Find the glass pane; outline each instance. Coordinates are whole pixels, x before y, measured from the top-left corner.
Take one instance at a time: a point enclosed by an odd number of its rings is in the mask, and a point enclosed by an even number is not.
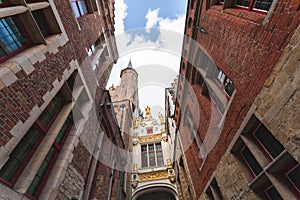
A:
[[[142,155],[142,167],[148,167],[147,154],[147,152],[142,152],[141,157]]]
[[[76,2],[75,2],[71,2],[71,5],[76,18],[80,17],[79,7],[78,9],[77,4]]]
[[[62,141],[66,134],[69,129],[69,128],[73,122],[72,113],[70,113],[68,117],[60,131],[56,138],[56,143],[61,144]]]
[[[51,34],[51,30],[47,22],[47,20],[42,10],[37,10],[32,12],[34,18],[38,26],[44,37],[49,35]]]
[[[42,136],[38,129],[34,126],[32,126],[25,136],[22,139],[10,155],[10,158],[2,168],[0,171],[0,177],[10,182],[11,182],[13,178],[14,178],[20,168],[24,163],[25,159],[27,158],[37,142],[41,137]]]
[[[255,4],[254,8],[262,10],[264,10],[268,11],[270,8],[273,1],[274,0],[257,0]]]
[[[159,165],[163,165],[163,160],[162,151],[161,150],[156,152],[157,156],[157,164]]]
[[[6,17],[8,18],[4,18],[0,19],[0,46],[2,50],[1,55],[7,55],[13,52],[14,51],[19,49],[25,45],[29,43],[28,42],[24,35],[22,34],[16,25],[14,20],[13,17]]]
[[[46,157],[43,162],[33,181],[27,191],[27,193],[34,196],[38,188],[41,187],[40,184],[43,179],[47,177],[45,177],[47,171],[49,170],[49,165],[50,167],[51,162],[54,158],[56,151],[57,150],[53,147],[51,147],[51,148],[46,156]]]
[[[141,148],[142,153],[143,152],[147,151],[147,145],[142,145]]]
[[[264,147],[274,159],[275,158],[284,150],[284,148],[272,134],[268,131],[264,125],[261,125],[258,130],[254,133],[255,136]]]
[[[300,192],[300,165],[298,165],[298,166],[287,174],[288,177],[293,183],[297,188]]]
[[[246,146],[242,151],[241,153],[243,157],[247,163],[248,165],[254,173],[256,175],[258,175],[262,170],[262,169],[259,164],[256,160],[254,156],[252,154]]]
[[[160,143],[156,143],[155,146],[156,146],[156,150],[161,150],[161,144]]]
[[[245,6],[245,7],[249,7],[250,1],[251,0],[237,0],[236,3],[236,5]]]
[[[57,94],[49,104],[42,114],[40,115],[39,120],[43,126],[44,127],[46,128],[49,124],[52,119],[57,111],[58,111],[61,106],[62,102],[62,100]]]
[[[149,165],[151,166],[155,166],[156,164],[155,160],[155,156],[154,152],[149,152]]]
[[[81,15],[83,15],[87,14],[87,10],[85,1],[80,0],[79,2],[78,0],[78,6],[80,10]]]
[[[231,96],[234,90],[234,86],[232,81],[227,77],[226,78],[224,84],[224,88],[226,93],[230,96]]]
[[[148,145],[149,151],[154,151],[154,144],[150,144]]]
[[[270,188],[266,190],[267,196],[270,198],[268,199],[275,200],[282,200],[281,196],[280,195],[277,190],[276,190],[274,186],[270,187]]]

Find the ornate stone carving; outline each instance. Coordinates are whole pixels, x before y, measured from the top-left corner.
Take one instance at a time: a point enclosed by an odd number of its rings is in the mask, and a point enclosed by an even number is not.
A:
[[[138,178],[140,182],[149,181],[162,179],[166,179],[170,176],[169,175],[167,171],[152,171],[154,172],[142,173],[144,174],[139,174],[139,177]]]
[[[143,137],[139,137],[138,139],[140,143],[158,140],[161,140],[162,138],[162,134],[154,134],[156,135],[152,135]]]

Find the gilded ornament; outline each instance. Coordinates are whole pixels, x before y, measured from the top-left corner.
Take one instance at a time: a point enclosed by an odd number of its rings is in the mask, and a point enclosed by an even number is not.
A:
[[[155,172],[151,172],[140,174],[139,175],[139,180],[140,182],[149,181],[163,179],[167,179],[169,176],[167,171],[153,171]]]
[[[150,113],[150,107],[148,105],[145,109],[146,115],[149,115]]]
[[[151,141],[157,140],[161,140],[162,138],[162,134],[154,134],[156,135],[152,135],[143,137],[139,137],[138,139],[140,143]]]

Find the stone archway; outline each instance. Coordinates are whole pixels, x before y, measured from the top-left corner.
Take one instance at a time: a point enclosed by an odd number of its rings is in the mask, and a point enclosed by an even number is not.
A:
[[[134,195],[132,199],[135,200],[154,200],[152,199],[159,200],[177,200],[177,193],[173,188],[161,186],[151,186],[153,187],[148,187],[141,190],[134,194]]]

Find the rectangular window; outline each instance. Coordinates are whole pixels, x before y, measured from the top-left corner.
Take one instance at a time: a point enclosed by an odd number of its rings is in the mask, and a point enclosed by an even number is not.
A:
[[[280,143],[278,141],[269,131],[262,123],[254,133],[254,135],[255,137],[265,150],[270,154],[273,159],[277,157],[284,149],[283,145]]]
[[[141,150],[142,163],[142,167],[148,167],[148,162],[147,149],[147,145],[142,145]]]
[[[155,144],[150,144],[142,145],[141,147],[141,151],[142,167],[159,166],[163,165],[163,155],[161,145],[161,143],[153,143]]]
[[[236,3],[237,6],[240,6],[250,11],[260,10],[263,11],[268,11],[270,8],[272,4],[273,0],[237,0]]]
[[[148,128],[150,129],[147,129],[147,134],[152,134],[153,133],[153,129],[152,128]]]
[[[36,10],[32,12],[32,14],[38,26],[44,37],[48,36],[52,34],[53,34],[50,28],[49,23],[46,17],[45,16],[45,15],[43,10]]]
[[[36,199],[39,195],[51,170],[52,167],[55,163],[57,157],[70,130],[73,124],[73,122],[72,113],[70,113],[68,117],[57,136],[52,146],[44,160],[39,169],[35,177],[27,191],[27,194],[31,197],[35,197]]]
[[[9,159],[1,169],[0,171],[0,175],[1,179],[5,180],[6,183],[9,183],[9,185],[13,185],[16,181],[18,176],[16,174],[20,174],[25,167],[34,151],[37,147],[43,137],[43,135],[39,129],[34,125],[30,129],[27,133],[21,140],[14,150],[12,152],[9,157]]]
[[[88,12],[85,0],[72,0],[71,5],[74,12],[76,18],[82,17],[83,16],[87,14]]]
[[[240,151],[242,152],[240,152],[243,159],[246,163],[246,164],[249,168],[251,170],[251,174],[255,175],[256,177],[262,170],[262,168],[261,167],[253,155],[248,148],[249,147],[244,146],[244,148]]]
[[[61,109],[62,105],[62,100],[60,96],[56,95],[49,104],[44,111],[40,116],[35,123],[21,140],[9,156],[9,160],[5,164],[0,171],[1,180],[9,185],[13,186],[17,180],[19,176],[25,168],[28,163],[45,135],[46,135],[49,128],[55,119],[57,115]]]
[[[3,58],[12,53],[19,52],[24,49],[28,44],[29,46],[29,40],[17,26],[17,19],[14,15],[10,17],[0,19],[0,58]]]
[[[286,173],[286,175],[289,181],[297,188],[298,192],[300,191],[300,165],[298,164],[299,165],[293,168],[293,169]]]
[[[269,200],[283,200],[278,192],[274,186],[273,185],[271,186],[265,190],[266,195]]]

